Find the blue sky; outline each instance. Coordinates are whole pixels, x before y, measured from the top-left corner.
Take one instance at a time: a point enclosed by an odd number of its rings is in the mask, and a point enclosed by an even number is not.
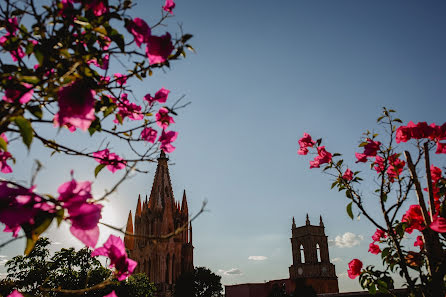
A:
[[[366,264],[379,264],[379,257],[366,253],[374,230],[363,218],[352,222],[345,213],[346,198],[336,191],[330,191],[330,177],[309,169],[309,157],[297,156],[297,141],[305,131],[317,138],[322,137],[329,151],[343,153],[347,162],[354,164],[354,154],[362,132],[376,128],[376,120],[383,106],[396,109],[404,123],[422,121],[444,123],[446,80],[446,4],[442,1],[232,1],[178,0],[174,18],[169,20],[168,30],[175,31],[181,22],[184,31],[195,35],[191,42],[198,53],[188,55],[186,60],[172,64],[171,70],[156,73],[142,84],[134,83],[134,92],[141,97],[163,86],[171,90],[171,98],[185,97],[193,103],[178,115],[174,129],[178,131],[177,149],[171,156],[170,171],[176,198],[181,199],[182,190],[186,189],[191,213],[198,211],[203,200],[207,198],[209,211],[198,218],[194,225],[195,265],[208,267],[221,274],[224,284],[256,282],[288,277],[288,268],[291,264],[291,220],[294,215],[297,225],[305,223],[305,213],[316,224],[323,215],[328,237],[332,242],[329,257],[335,261],[341,291],[360,290],[357,281],[346,278],[347,263],[353,258],[363,259]],[[12,177],[20,181],[28,181],[30,177],[30,164],[36,157],[45,162],[46,169],[37,178],[38,190],[55,193],[58,185],[69,179],[69,170],[74,169],[79,180],[92,179],[95,164],[61,156],[49,157],[48,152],[35,146],[29,154],[20,145],[15,148],[20,155]],[[103,220],[118,225],[125,225],[129,209],[134,211],[138,194],[149,194],[155,167],[150,167],[152,173],[133,177],[122,186],[106,206]],[[133,16],[143,18],[151,25],[157,21],[162,1],[137,1]],[[87,149],[96,146],[89,137],[62,132],[58,136]],[[95,193],[101,193],[118,177],[103,171],[93,187]],[[64,226],[62,232],[51,231],[59,247],[66,245],[81,245],[68,237]],[[20,241],[3,250],[0,254],[10,257],[25,244]],[[248,260],[249,256],[265,256],[265,260]],[[125,155],[125,147],[118,144],[115,149]],[[158,28],[154,34],[164,34],[165,28]],[[107,237],[105,229],[100,240]]]

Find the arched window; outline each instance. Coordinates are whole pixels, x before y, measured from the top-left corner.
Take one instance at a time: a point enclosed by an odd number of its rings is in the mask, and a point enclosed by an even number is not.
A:
[[[169,277],[170,273],[169,265],[170,263],[170,257],[171,256],[167,255],[166,260],[165,278],[165,282],[168,283],[170,283]]]
[[[303,245],[300,245],[300,253],[301,263],[305,263],[305,256],[304,249]]]
[[[316,244],[317,259],[317,263],[318,261],[320,264],[321,260],[320,248],[319,244]]]

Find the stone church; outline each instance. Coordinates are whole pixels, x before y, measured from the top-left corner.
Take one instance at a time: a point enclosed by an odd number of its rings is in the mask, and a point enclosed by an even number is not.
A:
[[[335,266],[330,262],[327,237],[325,234],[325,229],[321,216],[319,225],[311,225],[307,214],[305,225],[297,227],[294,218],[292,219],[291,238],[293,264],[289,268],[289,278],[269,281],[264,283],[251,283],[225,286],[225,297],[267,297],[273,295],[274,290],[280,290],[294,296],[312,296],[311,291],[315,294],[335,294],[339,292],[338,281],[335,271]],[[293,294],[297,291],[297,295]]]
[[[129,212],[126,232],[136,236],[125,236],[124,241],[130,257],[139,263],[134,273],[146,273],[149,277],[150,281],[154,282],[157,288],[158,296],[170,296],[176,279],[183,273],[194,270],[193,262],[192,227],[189,223],[189,216],[186,194],[184,190],[181,204],[175,200],[173,193],[168,166],[168,157],[162,151],[159,158],[149,199],[142,202],[139,195],[134,218]],[[162,237],[182,228],[179,234],[162,240]]]

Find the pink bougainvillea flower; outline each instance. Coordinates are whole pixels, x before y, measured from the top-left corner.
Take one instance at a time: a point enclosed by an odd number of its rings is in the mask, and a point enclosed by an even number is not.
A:
[[[94,97],[96,93],[88,87],[86,84],[79,80],[78,80],[64,87],[60,88],[58,92],[58,98],[59,110],[54,119],[54,126],[63,126],[69,124],[76,128],[80,128],[84,131],[88,129],[91,123],[95,118],[94,109],[95,101]]]
[[[343,179],[347,181],[351,181],[353,178],[353,172],[349,169],[347,167],[347,169],[343,175],[342,176]]]
[[[18,29],[18,21],[16,17],[12,17],[14,18],[9,18],[6,22],[6,23],[5,27],[8,33],[7,35],[13,35],[13,37]]]
[[[127,29],[134,37],[134,39],[138,47],[141,47],[142,42],[143,43],[147,43],[149,40],[150,35],[151,37],[151,30],[150,28],[145,21],[139,18],[134,18],[134,19],[130,21],[127,27]]]
[[[433,230],[440,233],[446,233],[446,219],[437,215],[438,216],[434,216],[433,221],[430,225],[429,227]]]
[[[415,229],[421,231],[425,229],[425,223],[422,214],[421,209],[419,205],[415,204],[416,205],[411,205],[408,210],[403,216],[401,221],[403,222],[407,222],[408,226],[406,227],[405,232],[411,234]]]
[[[104,297],[118,297],[115,292],[116,291],[112,291],[112,292],[108,294],[103,296]]]
[[[91,191],[91,182],[87,181],[83,182],[78,182],[73,179],[72,180],[63,184],[58,188],[59,196],[58,200],[63,203],[63,207],[67,209],[69,215],[67,219],[71,221],[70,233],[77,238],[87,246],[92,247],[96,246],[99,236],[99,228],[97,225],[101,217],[101,213],[102,205],[87,201],[92,198]]]
[[[8,297],[23,297],[23,295],[19,292],[16,290],[15,289],[12,293],[7,296]]]
[[[107,70],[109,66],[109,55],[105,55],[101,60],[101,61],[99,64],[96,58],[91,59],[88,61],[86,62],[89,64],[94,64],[95,66],[100,68],[104,70]]]
[[[16,237],[22,224],[34,224],[34,217],[43,211],[44,212],[54,212],[54,205],[50,205],[42,200],[43,199],[34,193],[35,186],[28,188],[10,184],[5,181],[0,181],[0,222],[6,225],[4,232],[13,232],[13,236]]]
[[[157,131],[150,127],[145,127],[142,131],[140,136],[141,138],[142,139],[151,143],[154,143],[156,140],[157,135]]]
[[[131,103],[127,98],[127,94],[123,94],[120,101],[116,103],[116,104],[118,108],[118,113],[116,113],[120,116],[115,118],[114,123],[119,123],[125,119],[127,117],[131,120],[140,120],[144,118],[144,116],[141,112],[142,107],[134,103]]]
[[[402,142],[406,142],[413,138],[414,139],[421,139],[428,138],[434,140],[440,140],[446,138],[446,123],[441,126],[437,126],[437,125],[433,123],[429,125],[425,122],[420,122],[416,124],[410,121],[407,126],[401,126],[397,129],[396,134],[396,142],[398,143]]]
[[[317,141],[312,140],[311,136],[307,133],[304,133],[302,138],[298,140],[298,142],[300,147],[298,151],[298,154],[301,155],[306,155],[308,152],[308,147],[313,147],[316,142]]]
[[[167,131],[163,130],[158,140],[161,144],[160,149],[164,151],[166,153],[170,153],[174,151],[175,149],[175,147],[170,144],[174,141],[175,141],[178,135],[178,132],[171,131],[165,132]]]
[[[424,246],[424,244],[423,237],[420,235],[419,235],[414,243],[414,246],[419,246],[420,248],[420,250],[422,250]]]
[[[127,76],[120,73],[115,73],[114,76],[116,79],[117,84],[120,86],[125,85],[127,81],[128,77]]]
[[[103,247],[100,247],[94,250],[91,254],[92,257],[98,256],[100,255],[108,257],[110,260],[110,267],[114,267],[116,270],[116,275],[119,281],[121,281],[125,279],[132,274],[138,262],[128,258],[126,253],[125,248],[123,241],[118,236],[110,235],[108,239],[104,244]]]
[[[380,229],[376,229],[376,230],[373,236],[372,235],[372,239],[374,242],[381,241],[381,239],[383,239],[387,237],[386,233],[382,230]]]
[[[10,51],[10,55],[11,55],[13,61],[16,62],[23,58],[26,55],[24,51],[23,52],[23,48],[19,45],[17,49],[15,50]]]
[[[446,143],[437,142],[437,147],[436,154],[446,154]]]
[[[386,172],[390,182],[394,182],[395,178],[399,177],[403,170],[406,162],[398,158],[398,154],[394,154],[389,157],[388,162],[388,166]],[[382,173],[385,169],[385,159],[379,156],[376,156],[374,164],[374,168],[378,173]]]
[[[168,127],[171,124],[175,123],[174,119],[173,118],[169,116],[169,110],[166,108],[162,107],[162,109],[161,107],[156,115],[156,121],[159,127],[163,128],[164,129]]]
[[[5,151],[0,151],[0,171],[3,173],[11,173],[12,171],[11,167],[7,164],[7,161],[14,158],[12,156],[9,152]]]
[[[367,162],[368,158],[367,160],[367,155],[360,153],[355,152],[355,157],[356,155],[357,161],[354,163],[359,163],[359,162],[363,163]]]
[[[374,243],[372,243],[374,242],[370,243],[368,252],[369,252],[376,255],[377,253],[378,255],[381,251],[380,247]]]
[[[106,13],[108,13],[108,0],[83,0],[82,2],[84,3],[87,9],[91,9],[96,16],[100,16]]]
[[[445,123],[441,126],[439,126],[434,123],[433,123],[429,126],[431,126],[433,131],[430,136],[429,139],[433,140],[438,142],[438,141],[446,139],[446,123]]]
[[[156,92],[154,97],[153,98],[150,94],[146,94],[144,97],[145,100],[149,102],[150,106],[151,105],[156,101],[157,101],[160,103],[164,103],[167,101],[168,95],[170,92],[170,91],[164,88],[162,88]]]
[[[175,4],[173,0],[166,0],[165,3],[166,4],[162,7],[164,11],[168,12],[172,14],[173,14],[172,10],[175,8]]]
[[[116,154],[112,153],[110,153],[108,149],[106,149],[93,153],[93,156],[97,159],[95,160],[101,164],[107,165],[107,169],[113,173],[124,168],[125,168],[126,162],[121,157]]]
[[[173,51],[174,47],[171,40],[171,36],[168,32],[162,36],[149,36],[146,49],[146,55],[148,56],[150,65],[161,63],[165,62]]]
[[[366,141],[368,142],[364,147],[364,151],[363,153],[368,157],[376,156],[381,144],[379,141],[375,141],[369,138],[367,138]]]
[[[22,104],[25,104],[31,100],[34,91],[33,89],[33,85],[26,83],[21,83],[21,86],[17,88],[13,89],[6,89],[2,98],[5,102],[11,103],[18,102]]]
[[[352,279],[354,279],[361,274],[361,270],[363,266],[363,263],[358,259],[353,259],[353,260],[349,262],[348,266],[349,266],[348,272],[348,276]]]
[[[313,168],[319,168],[321,164],[330,163],[332,159],[332,154],[328,152],[325,150],[325,146],[321,146],[317,148],[318,154],[313,161],[310,161],[310,169]]]

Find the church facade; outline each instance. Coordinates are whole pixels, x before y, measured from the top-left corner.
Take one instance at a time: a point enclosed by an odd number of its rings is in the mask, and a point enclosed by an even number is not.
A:
[[[193,263],[192,227],[190,224],[186,194],[184,190],[181,204],[175,200],[173,193],[168,166],[168,157],[161,151],[149,199],[146,195],[144,202],[139,195],[134,218],[130,210],[126,230],[127,234],[133,234],[133,236],[125,236],[124,240],[125,246],[129,253],[129,257],[138,262],[135,273],[144,273],[148,275],[150,280],[157,286],[158,296],[170,296],[176,279],[183,273],[194,270]],[[171,236],[174,232],[178,234]]]
[[[263,283],[251,283],[225,286],[225,297],[265,297],[277,295],[273,292],[279,290],[293,296],[316,296],[313,294],[331,294],[339,292],[338,281],[335,271],[335,266],[330,262],[328,246],[328,240],[325,234],[325,229],[321,216],[319,225],[311,225],[310,221],[307,213],[306,224],[297,228],[294,218],[292,219],[291,238],[293,264],[289,268],[289,279],[274,280]]]

